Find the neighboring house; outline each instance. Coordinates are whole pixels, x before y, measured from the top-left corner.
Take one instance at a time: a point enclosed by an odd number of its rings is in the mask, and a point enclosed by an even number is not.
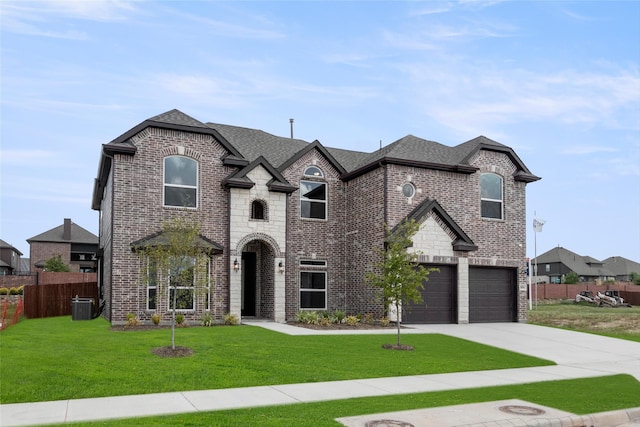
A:
[[[21,259],[22,253],[17,249],[5,241],[0,239],[0,275],[12,275],[22,273],[21,266]]]
[[[129,312],[147,322],[154,311],[166,315],[170,308],[170,291],[158,292],[157,284],[178,280],[179,273],[157,271],[136,250],[147,245],[162,244],[162,224],[179,215],[201,224],[200,244],[206,249],[208,292],[195,293],[193,284],[185,283],[178,289],[186,319],[194,323],[208,310],[218,321],[228,312],[243,318],[263,318],[281,322],[293,320],[300,310],[343,310],[350,314],[369,313],[382,317],[385,304],[365,282],[365,272],[373,270],[385,242],[384,223],[391,228],[410,217],[422,224],[411,249],[421,252],[420,262],[437,268],[424,289],[425,303],[405,311],[403,321],[417,323],[455,323],[526,320],[525,237],[525,185],[537,180],[511,148],[481,136],[452,148],[410,135],[372,153],[325,147],[322,143],[275,136],[259,130],[199,121],[175,109],[144,121],[102,147],[91,207],[100,212],[99,284],[105,302],[104,316],[114,324],[124,323]]]
[[[614,256],[606,259],[603,262],[605,268],[613,273],[616,281],[631,281],[631,274],[633,273],[640,274],[640,263],[618,256]]]
[[[540,255],[532,260],[532,265],[537,264],[537,268],[538,276],[549,276],[549,283],[562,283],[564,276],[570,272],[575,272],[579,277],[579,282],[598,282],[615,279],[615,274],[605,266],[603,262],[588,256],[582,256],[559,246]]]
[[[63,224],[26,240],[30,245],[30,266],[31,272],[42,271],[47,260],[55,256],[60,255],[63,262],[69,265],[74,272],[96,272],[97,264],[98,237],[92,233],[72,222],[70,218],[65,218]]]

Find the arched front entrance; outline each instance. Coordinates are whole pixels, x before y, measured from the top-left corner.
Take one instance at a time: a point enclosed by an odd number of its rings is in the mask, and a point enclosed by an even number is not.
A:
[[[274,320],[274,293],[275,289],[273,268],[275,257],[273,249],[268,245],[261,241],[250,241],[242,250],[241,259],[242,272],[241,295],[241,315],[243,318],[250,317],[255,317]]]
[[[230,276],[230,313],[242,318],[256,318],[272,320],[279,322],[285,322],[285,283],[284,266],[285,259],[277,243],[270,236],[260,233],[248,235],[240,241],[231,255]]]

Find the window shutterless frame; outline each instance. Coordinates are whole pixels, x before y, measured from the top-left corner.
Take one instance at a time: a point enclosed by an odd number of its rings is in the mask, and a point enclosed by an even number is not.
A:
[[[327,220],[327,184],[323,182],[300,180],[300,212],[301,218],[310,219],[316,219]]]
[[[163,163],[163,207],[173,207],[198,208],[198,191],[199,165],[197,161],[188,157],[182,156],[169,156],[164,158]]]
[[[300,271],[300,297],[299,306],[301,310],[326,310],[327,304],[327,273],[324,271]]]
[[[492,173],[485,173],[480,175],[481,208],[481,217],[491,219],[504,219],[503,198],[503,178],[499,175]]]

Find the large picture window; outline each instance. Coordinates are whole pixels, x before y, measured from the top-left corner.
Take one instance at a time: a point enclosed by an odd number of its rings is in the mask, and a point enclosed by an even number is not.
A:
[[[302,271],[300,274],[300,309],[309,309],[326,310],[326,272],[320,272]]]
[[[197,207],[198,162],[187,157],[181,156],[171,156],[164,159],[164,206],[183,207]]]
[[[491,173],[485,173],[480,176],[481,198],[481,214],[482,218],[499,219],[503,219],[503,180],[501,176]]]
[[[327,187],[326,183],[310,181],[300,181],[301,218],[320,219],[327,219]]]
[[[169,287],[168,304],[169,310],[174,310],[174,293],[175,295],[175,307],[177,311],[190,311],[195,309],[195,283],[196,277],[195,273],[196,259],[192,257],[185,259],[170,261],[169,278]]]

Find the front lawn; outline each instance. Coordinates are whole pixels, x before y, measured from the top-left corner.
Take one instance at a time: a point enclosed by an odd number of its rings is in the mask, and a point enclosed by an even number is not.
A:
[[[429,374],[549,365],[554,363],[532,357],[437,334],[403,335],[402,342],[415,346],[415,351],[395,351],[382,349],[380,345],[396,340],[394,335],[289,336],[250,326],[180,328],[176,330],[176,345],[191,347],[196,353],[188,358],[162,358],[152,354],[151,349],[170,344],[170,329],[139,331],[111,331],[108,322],[101,318],[89,321],[72,321],[70,317],[25,320],[2,333],[0,360],[1,377],[0,402],[12,403],[179,391],[342,380],[364,378]]]

